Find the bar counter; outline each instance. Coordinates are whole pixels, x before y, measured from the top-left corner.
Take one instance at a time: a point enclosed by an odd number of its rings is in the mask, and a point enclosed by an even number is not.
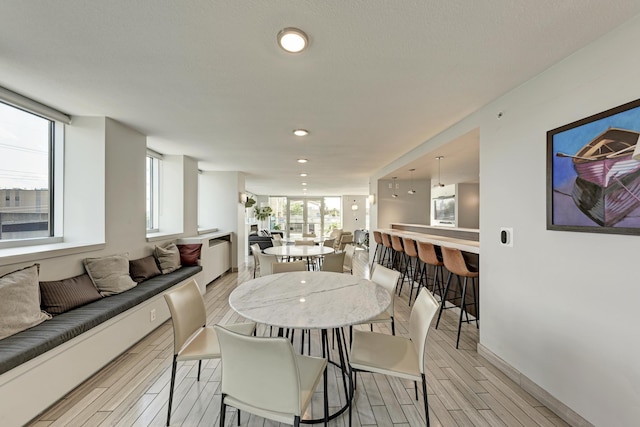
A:
[[[473,230],[439,227],[424,226],[413,224],[391,224],[393,228],[389,229],[387,228],[374,230],[387,234],[410,238],[417,241],[427,242],[440,247],[448,247],[461,250],[467,264],[470,268],[478,270],[479,265],[480,243],[478,241],[446,236],[447,235],[430,234],[429,231],[434,231],[444,234],[447,232],[456,233],[463,231],[472,233],[467,235],[472,237],[479,236],[479,230]],[[447,301],[459,307],[460,301],[453,296],[457,294],[458,285],[457,280],[452,280],[450,291],[447,297]],[[470,315],[476,316],[476,307],[470,306],[468,310]],[[476,279],[475,286],[476,293],[479,299],[479,279]],[[425,232],[409,231],[406,229],[413,230],[420,230]],[[447,278],[445,274],[445,283]]]

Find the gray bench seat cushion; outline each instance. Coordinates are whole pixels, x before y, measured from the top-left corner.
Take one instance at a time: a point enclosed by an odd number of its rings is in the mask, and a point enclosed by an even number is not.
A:
[[[0,374],[4,373],[23,363],[36,357],[118,315],[198,273],[203,269],[199,266],[186,266],[168,274],[154,277],[142,282],[135,287],[120,294],[109,296],[59,315],[36,326],[6,338],[0,341]]]

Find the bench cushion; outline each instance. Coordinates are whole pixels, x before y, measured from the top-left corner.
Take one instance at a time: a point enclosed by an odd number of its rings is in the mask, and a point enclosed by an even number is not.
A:
[[[139,304],[198,273],[203,269],[199,266],[186,266],[168,274],[152,278],[125,292],[104,298],[61,314],[36,326],[6,338],[0,341],[0,375],[42,354]]]

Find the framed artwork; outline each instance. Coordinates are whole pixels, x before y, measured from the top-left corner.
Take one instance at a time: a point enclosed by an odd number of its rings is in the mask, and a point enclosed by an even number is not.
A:
[[[552,230],[622,234],[640,234],[640,146],[638,142],[640,135],[640,103],[639,99],[547,132],[547,229]]]

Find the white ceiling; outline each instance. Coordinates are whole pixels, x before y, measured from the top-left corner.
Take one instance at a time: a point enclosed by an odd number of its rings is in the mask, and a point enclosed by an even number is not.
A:
[[[447,0],[268,0],[110,0],[106,1],[64,0],[4,1],[0,6],[0,85],[73,115],[111,116],[149,136],[149,146],[162,153],[193,156],[202,170],[239,170],[247,173],[247,189],[258,194],[302,195],[299,172],[308,171],[309,195],[368,194],[368,176],[395,159],[640,12],[639,0]],[[301,27],[310,37],[310,48],[302,54],[288,55],[276,46],[277,31],[289,26]],[[416,176],[434,175],[433,160],[416,164]],[[457,145],[442,163],[443,175],[458,153],[471,151]],[[307,138],[293,137],[291,130],[301,127],[312,131]],[[305,167],[295,163],[300,156],[310,159]]]

